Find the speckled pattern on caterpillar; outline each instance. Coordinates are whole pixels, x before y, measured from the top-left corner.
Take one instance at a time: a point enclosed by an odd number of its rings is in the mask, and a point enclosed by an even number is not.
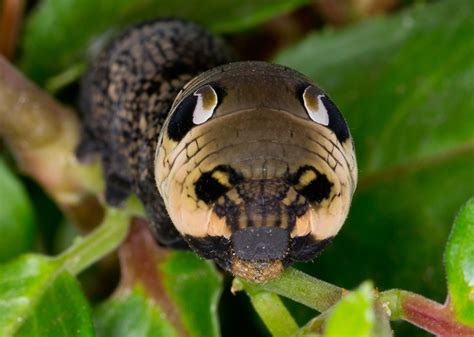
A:
[[[196,24],[170,19],[146,22],[130,28],[117,37],[110,46],[102,52],[82,81],[81,110],[85,113],[82,141],[77,150],[78,158],[84,162],[90,161],[95,155],[100,155],[104,169],[106,184],[105,198],[110,205],[119,206],[133,192],[143,201],[148,216],[154,224],[153,228],[158,241],[167,246],[187,247],[171,223],[162,199],[156,188],[154,176],[154,156],[159,133],[173,101],[177,94],[190,79],[202,72],[215,66],[229,62],[234,59],[232,53],[223,41]]]

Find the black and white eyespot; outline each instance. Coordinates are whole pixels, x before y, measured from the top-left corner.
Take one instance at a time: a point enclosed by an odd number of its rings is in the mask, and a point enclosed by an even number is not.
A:
[[[312,85],[308,85],[304,90],[302,94],[302,101],[309,118],[313,121],[319,124],[327,127],[332,131],[333,131],[337,138],[342,143],[351,137],[350,136],[349,130],[342,114],[332,100],[318,88]]]
[[[322,100],[325,95],[318,92],[318,90],[313,86],[308,86],[303,93],[303,102],[308,115],[313,121],[317,123],[325,126],[329,125],[329,117],[328,112]]]
[[[193,95],[197,97],[197,102],[193,114],[193,122],[196,126],[205,122],[210,118],[211,118],[218,104],[218,98],[216,92],[209,84],[195,91]]]
[[[214,88],[210,85],[204,85],[191,94],[184,98],[172,111],[167,130],[169,138],[178,142],[194,127],[202,124],[209,120],[213,115],[219,103],[219,98]]]

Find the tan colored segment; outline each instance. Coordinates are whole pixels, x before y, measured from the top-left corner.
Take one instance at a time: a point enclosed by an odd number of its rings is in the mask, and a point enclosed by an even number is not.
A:
[[[312,215],[314,211],[310,208],[304,215],[298,218],[297,218],[295,227],[294,228],[290,234],[291,238],[298,237],[302,237],[307,235],[311,233],[311,223]]]
[[[233,256],[231,264],[231,272],[236,276],[252,282],[260,283],[265,282],[280,276],[284,269],[282,262],[280,260],[266,261],[245,261]]]
[[[317,176],[316,173],[312,170],[306,170],[301,176],[299,180],[297,185],[296,186],[298,190],[302,189],[307,186],[314,180],[318,177]]]
[[[215,179],[222,185],[226,187],[231,188],[232,186],[229,181],[229,178],[228,173],[220,171],[214,171],[211,176]]]
[[[224,217],[220,218],[215,212],[212,212],[208,229],[207,233],[211,236],[221,236],[230,239],[230,238],[232,234],[231,230],[226,224],[226,218]]]

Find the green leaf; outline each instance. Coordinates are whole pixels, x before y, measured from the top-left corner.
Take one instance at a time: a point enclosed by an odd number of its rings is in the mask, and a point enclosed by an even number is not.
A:
[[[445,254],[445,262],[450,300],[456,316],[459,321],[468,325],[474,326],[474,198],[471,198],[464,206],[459,213],[454,223]]]
[[[469,0],[453,0],[418,6],[389,17],[382,17],[339,31],[330,31],[311,35],[299,44],[281,53],[275,60],[308,75],[325,88],[345,115],[354,138],[359,165],[360,184],[356,193],[348,220],[330,248],[312,265],[302,266],[309,272],[332,283],[350,287],[369,276],[377,283],[387,288],[398,287],[409,289],[439,299],[444,297],[444,274],[441,263],[444,247],[449,231],[449,226],[459,205],[472,195],[474,188],[474,98],[471,91],[474,86],[474,41],[474,3]]]
[[[19,181],[0,158],[0,229],[0,262],[7,260],[31,249],[35,232],[35,225],[33,211],[30,201],[23,187]]]
[[[69,0],[46,0],[41,2],[39,7],[28,17],[22,43],[23,51],[23,57],[20,63],[22,68],[31,78],[40,83],[44,83],[46,79],[64,72],[69,73],[68,68],[76,69],[76,64],[85,61],[88,45],[94,38],[112,28],[118,28],[141,20],[159,17],[174,17],[196,21],[216,31],[223,32],[237,31],[253,26],[274,16],[291,10],[308,2],[308,0],[247,0],[234,3],[217,0],[198,1],[180,0],[176,1],[142,0],[131,1],[127,0],[103,0],[99,1]]]
[[[336,304],[327,320],[324,335],[326,337],[340,337],[344,336],[359,337],[370,337],[375,324],[375,315],[373,307],[373,289],[371,283],[365,282],[356,290],[345,297],[337,304]]]
[[[77,282],[69,273],[59,270],[56,262],[41,256],[33,255],[27,255],[19,258],[7,264],[0,266],[0,335],[4,337],[15,336],[79,336],[83,337],[95,335],[87,301],[83,295]]]
[[[88,236],[84,238],[76,239],[75,243],[66,251],[55,259],[36,255],[24,255],[9,263],[0,266],[0,336],[4,337],[17,336],[95,336],[89,308],[77,282],[71,275],[78,273],[97,260],[117,247],[127,233],[130,210],[121,211],[109,210],[102,225]]]
[[[146,221],[137,218],[133,221],[129,235],[120,248],[119,253],[122,275],[120,285],[112,298],[101,305],[96,312],[95,320],[99,336],[170,336],[213,337],[220,336],[217,307],[222,289],[222,282],[221,277],[212,263],[201,259],[191,252],[171,251],[157,246],[147,226]]]
[[[141,287],[137,286],[129,293],[119,296],[113,297],[98,307],[95,312],[96,332],[98,337],[107,337],[111,336],[118,337],[138,336],[143,337],[155,337],[153,336],[171,337],[178,336],[177,332],[164,316],[161,310],[149,299],[149,295],[145,293]]]
[[[212,263],[198,258],[194,253],[188,252],[175,252],[169,254],[166,260],[161,263],[160,268],[163,275],[165,289],[177,307],[183,321],[189,332],[189,336],[220,336],[219,324],[217,314],[217,307],[220,297],[222,289],[222,282],[221,277]]]
[[[156,336],[171,337],[178,336],[184,333],[188,336],[203,337],[220,336],[219,325],[217,315],[217,307],[222,285],[220,277],[212,264],[198,258],[195,254],[187,252],[173,252],[155,266],[160,269],[159,279],[155,279],[152,271],[145,277],[149,277],[153,285],[142,279],[137,279],[125,287],[121,287],[115,296],[99,306],[95,314],[95,319],[98,336]],[[158,285],[164,281],[164,290]],[[160,287],[161,291],[156,292],[156,287]],[[155,296],[159,296],[158,300],[152,300]]]

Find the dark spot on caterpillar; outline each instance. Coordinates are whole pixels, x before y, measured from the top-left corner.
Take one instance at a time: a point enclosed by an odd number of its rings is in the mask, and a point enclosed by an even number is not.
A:
[[[290,178],[290,182],[295,185],[298,185],[301,177],[308,171],[313,171],[316,177],[297,191],[306,198],[310,202],[315,202],[319,203],[323,200],[328,198],[332,189],[333,183],[329,181],[326,175],[320,172],[311,166],[304,166],[299,168],[297,172]]]
[[[167,129],[168,137],[173,140],[177,142],[181,141],[185,136],[195,125],[193,122],[193,114],[197,103],[198,97],[193,94],[195,93],[191,93],[181,101],[181,102],[175,109],[169,122]],[[217,109],[223,98],[226,94],[225,90],[214,82],[208,84],[213,88],[216,93],[218,97],[218,105],[213,109]]]
[[[334,103],[327,95],[324,91],[318,89],[322,95],[321,100],[326,108],[328,113],[329,121],[327,128],[334,132],[338,140],[342,143],[347,140],[350,136],[348,128],[343,116],[340,111]],[[306,88],[312,84],[304,82],[300,82],[296,87],[296,93],[302,105],[304,106],[303,94]]]
[[[282,259],[288,251],[289,233],[286,229],[275,227],[248,227],[250,228],[241,229],[232,234],[231,239],[236,256],[243,260],[269,260]]]
[[[230,270],[231,264],[231,244],[230,240],[220,236],[207,236],[200,238],[187,235],[184,238],[191,248],[195,251],[201,256],[208,259],[214,259],[218,265],[227,270]]]
[[[208,204],[215,202],[217,199],[231,189],[231,187],[237,184],[243,180],[242,176],[237,173],[232,167],[223,165],[219,165],[211,171],[203,173],[200,177],[195,183],[195,192],[198,198]],[[227,177],[228,185],[221,182],[212,175],[216,172],[221,172]]]
[[[332,241],[334,237],[330,237],[322,240],[317,240],[310,234],[305,236],[292,238],[290,241],[289,253],[284,262],[286,266],[296,261],[309,261],[317,257]]]
[[[340,142],[342,143],[348,139],[350,135],[349,136],[349,131],[345,121],[341,113],[334,103],[326,95],[322,97],[321,96],[321,100],[324,104],[328,112],[329,118],[329,123],[328,127],[333,131]]]
[[[177,142],[178,142],[194,127],[193,118],[193,114],[197,101],[198,97],[190,94],[183,100],[175,110],[169,122],[167,130],[169,138]]]

